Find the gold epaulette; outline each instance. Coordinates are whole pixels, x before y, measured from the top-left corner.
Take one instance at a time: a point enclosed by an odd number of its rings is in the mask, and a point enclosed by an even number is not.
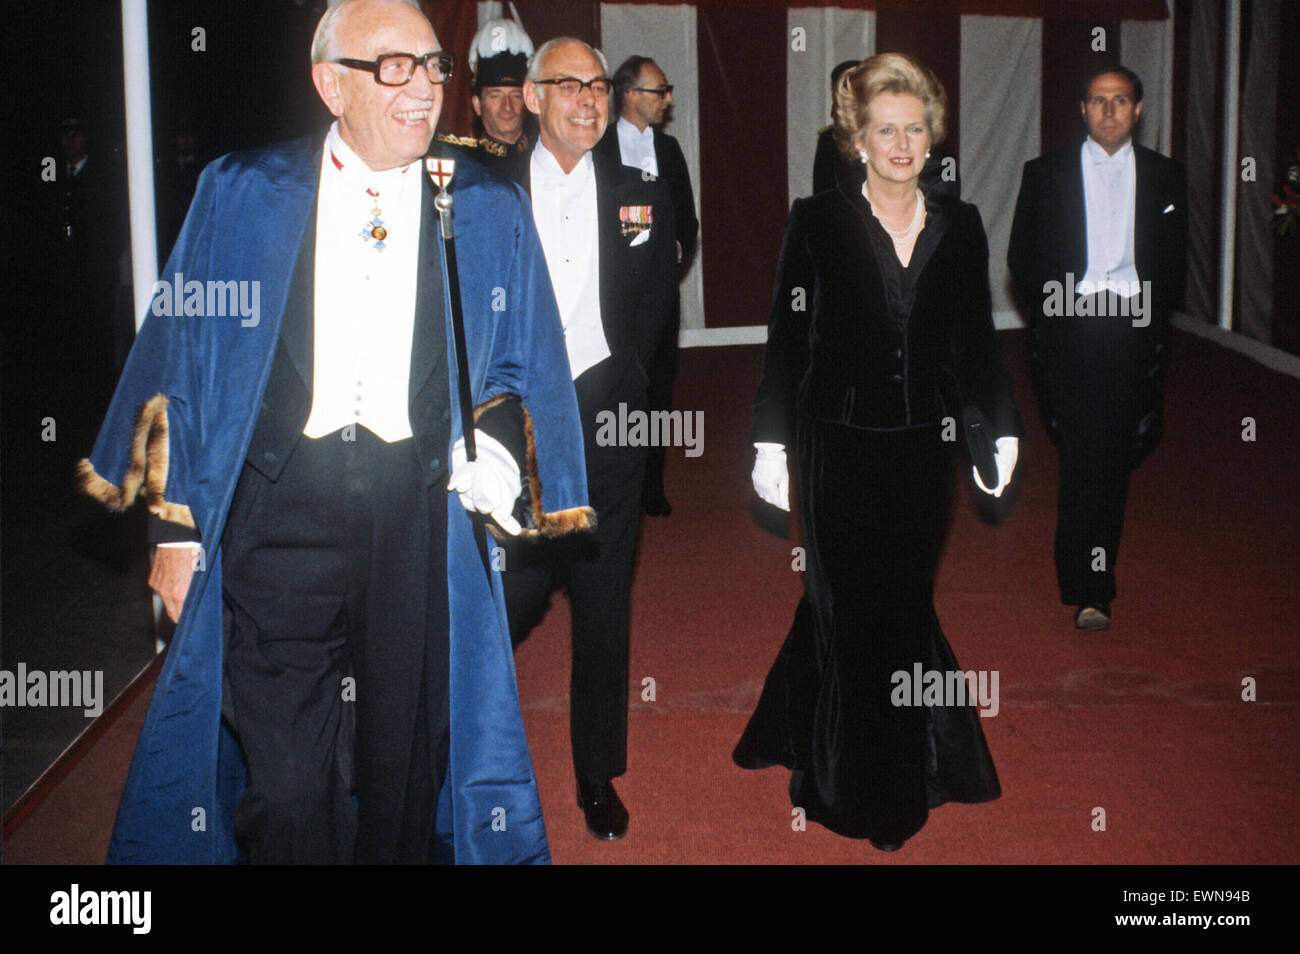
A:
[[[477,146],[479,141],[471,137],[466,137],[449,134],[438,134],[435,138],[440,142],[467,148],[473,148]]]

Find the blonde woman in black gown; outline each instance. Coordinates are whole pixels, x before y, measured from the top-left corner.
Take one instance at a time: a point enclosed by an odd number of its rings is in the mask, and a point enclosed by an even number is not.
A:
[[[835,135],[838,148],[865,167],[865,181],[842,181],[837,188],[794,203],[784,237],[752,434],[757,451],[753,486],[765,501],[788,510],[787,448],[792,448],[801,494],[801,525],[806,554],[805,595],[733,759],[742,767],[787,766],[792,803],[830,830],[894,851],[925,824],[929,809],[946,801],[983,802],[1001,795],[997,777],[974,706],[894,706],[894,672],[959,670],[932,607],[935,570],[950,506],[964,408],[979,408],[996,440],[996,485],[979,488],[1000,497],[1015,465],[1021,424],[992,324],[986,239],[978,209],[953,197],[921,194],[917,182],[931,146],[942,140],[947,102],[942,86],[927,68],[900,54],[881,54],[846,72],[836,90]]]

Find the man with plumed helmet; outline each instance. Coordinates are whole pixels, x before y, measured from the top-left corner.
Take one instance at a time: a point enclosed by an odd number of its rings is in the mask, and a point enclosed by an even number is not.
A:
[[[517,153],[526,152],[531,144],[524,127],[527,112],[523,107],[522,88],[528,60],[535,50],[532,41],[519,23],[512,19],[494,19],[486,22],[472,39],[468,60],[473,75],[471,104],[484,132],[479,138],[439,134],[438,140],[469,150],[473,157],[489,165]]]

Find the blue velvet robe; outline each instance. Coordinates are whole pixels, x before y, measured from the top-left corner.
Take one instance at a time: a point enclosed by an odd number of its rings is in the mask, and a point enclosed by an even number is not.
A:
[[[260,282],[260,318],[148,316],[137,339],[89,461],[81,463],[83,487],[118,510],[143,495],[152,511],[169,520],[192,518],[205,544],[205,568],[195,578],[154,693],[118,812],[108,861],[127,863],[229,863],[237,860],[232,818],[244,783],[242,755],[220,717],[223,663],[221,535],[267,384],[295,259],[318,190],[319,167],[313,160],[314,142],[309,138],[272,148],[227,155],[206,169],[162,279]],[[452,181],[459,275],[474,405],[505,392],[518,395],[531,416],[544,511],[589,514],[581,430],[558,311],[528,202],[521,190],[461,158]],[[454,497],[448,504],[447,556],[450,621],[450,755],[438,820],[440,836],[458,863],[545,863],[549,855],[534,776],[523,729],[499,574],[485,575],[466,512]],[[461,434],[453,336],[447,332],[453,443]],[[138,421],[145,406],[160,407],[165,395],[165,421],[148,438]],[[446,259],[438,243],[446,289]]]

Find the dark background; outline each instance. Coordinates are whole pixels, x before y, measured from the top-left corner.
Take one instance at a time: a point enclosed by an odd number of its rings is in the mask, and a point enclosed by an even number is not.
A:
[[[148,4],[155,146],[161,156],[172,131],[190,124],[198,136],[201,155],[206,144],[211,155],[295,137],[323,122],[327,115],[312,87],[306,66],[315,25],[325,8],[324,0],[261,0],[255,3],[219,3],[190,0],[156,1]],[[79,0],[74,4],[20,0],[5,6],[12,32],[8,41],[19,49],[27,67],[13,72],[20,91],[12,140],[28,158],[52,154],[59,121],[66,115],[78,115],[87,125],[94,144],[119,146],[125,140],[120,5],[112,0]],[[206,30],[206,51],[192,51],[191,31],[197,26]]]
[[[21,661],[31,670],[102,670],[106,705],[155,654],[142,512],[113,517],[74,490],[73,468],[90,450],[130,336],[135,311],[121,273],[129,275],[121,17],[117,0],[82,0],[66,3],[20,1],[6,5],[5,167],[12,197],[8,209],[15,253],[6,270],[14,292],[4,313],[0,451],[0,667],[13,672]],[[227,151],[290,139],[323,125],[329,116],[313,90],[306,64],[323,0],[265,0],[243,3],[156,0],[148,4],[160,267],[184,215],[198,166]],[[89,722],[80,708],[5,708],[0,711],[0,805],[7,809]],[[42,179],[42,160],[59,156],[59,123],[73,116],[84,124],[95,185],[79,210],[80,243],[61,241],[60,195],[70,187],[61,169],[54,183]],[[196,166],[188,177],[175,175],[175,135],[184,130],[195,136]],[[192,50],[192,28],[205,28],[205,51]],[[55,440],[41,439],[52,420]]]

